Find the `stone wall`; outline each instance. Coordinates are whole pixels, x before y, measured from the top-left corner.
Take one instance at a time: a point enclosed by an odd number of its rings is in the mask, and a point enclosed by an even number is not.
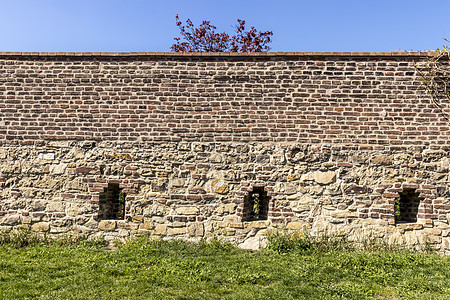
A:
[[[179,237],[196,240],[204,237],[223,236],[245,247],[257,247],[270,230],[307,230],[312,234],[336,234],[359,240],[374,238],[411,245],[428,244],[444,252],[450,251],[449,124],[428,98],[414,69],[422,57],[414,54],[291,54],[283,53],[252,55],[96,54],[54,54],[2,53],[0,61],[0,227],[30,226],[31,230],[53,234],[67,233],[104,237],[109,240],[143,233],[165,237]]]

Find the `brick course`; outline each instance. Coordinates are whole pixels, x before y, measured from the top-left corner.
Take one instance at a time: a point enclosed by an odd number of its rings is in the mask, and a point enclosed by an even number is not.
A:
[[[450,126],[433,104],[421,85],[414,68],[424,56],[420,53],[268,53],[253,55],[246,55],[147,53],[0,53],[1,84],[0,91],[0,142],[4,143],[49,140],[142,141],[147,142],[176,141],[196,141],[213,142],[234,141],[287,142],[372,145],[427,146],[449,146]]]

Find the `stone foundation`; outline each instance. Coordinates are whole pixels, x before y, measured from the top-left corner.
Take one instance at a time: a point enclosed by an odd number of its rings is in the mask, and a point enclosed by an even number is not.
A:
[[[252,247],[272,230],[307,230],[313,235],[326,234],[346,236],[350,239],[363,240],[370,237],[411,246],[428,244],[444,252],[450,251],[450,231],[449,152],[442,150],[377,146],[370,147],[259,143],[166,143],[162,144],[58,141],[25,146],[7,145],[0,147],[0,196],[2,200],[0,208],[0,224],[3,229],[26,225],[34,231],[55,235],[73,232],[87,237],[101,236],[108,240],[144,234],[193,240],[215,236],[224,237],[233,242]],[[404,211],[404,220],[396,216],[396,199],[408,200],[404,190],[414,191],[418,202],[411,202],[415,207],[415,222]],[[101,207],[102,197],[119,198],[119,191],[124,199],[124,213],[106,214]],[[256,215],[254,210],[256,201],[260,206]]]
[[[449,175],[450,127],[445,115],[450,113],[447,99],[435,95],[440,108],[436,107],[422,84],[417,69],[423,68],[424,53],[161,53],[16,53],[0,53],[0,225],[4,230],[27,225],[34,231],[55,235],[72,233],[90,237],[101,236],[108,240],[141,234],[194,240],[216,236],[224,237],[245,247],[259,247],[270,230],[308,230],[311,235],[330,234],[361,240],[375,238],[414,247],[427,244],[443,252],[449,252],[449,220],[450,212]]]

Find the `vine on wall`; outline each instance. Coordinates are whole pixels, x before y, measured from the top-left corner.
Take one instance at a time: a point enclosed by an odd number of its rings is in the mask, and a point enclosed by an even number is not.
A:
[[[447,121],[450,121],[450,115],[449,111],[450,101],[450,50],[447,45],[442,48],[430,53],[420,66],[416,66],[417,71],[422,80],[422,82],[430,96],[433,103],[441,112]],[[446,38],[445,41],[449,42]]]

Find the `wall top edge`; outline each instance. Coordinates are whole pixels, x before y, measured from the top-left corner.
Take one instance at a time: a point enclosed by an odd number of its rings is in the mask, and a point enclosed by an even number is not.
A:
[[[284,147],[288,147],[301,145],[317,149],[340,150],[380,151],[406,150],[410,151],[439,150],[450,151],[450,144],[409,145],[393,145],[371,144],[321,143],[307,143],[292,141],[281,141],[277,142],[271,141],[235,141],[231,142],[199,141],[150,141],[146,142],[128,141],[80,140],[65,139],[55,140],[47,140],[42,139],[38,140],[12,140],[4,141],[0,140],[0,147],[18,147],[25,146],[51,148],[65,148],[77,145],[83,148],[90,148],[95,147],[106,148],[131,149],[132,147],[145,148],[150,148],[156,146],[161,146],[165,147],[171,145],[176,145],[181,143],[188,144],[198,144],[227,145],[231,144],[240,145],[244,144],[255,145],[270,145]]]
[[[0,57],[22,56],[43,57],[41,56],[48,57],[58,56],[69,57],[151,57],[290,57],[309,57],[313,56],[318,57],[397,57],[421,57],[438,55],[435,51],[421,52],[409,51],[411,52],[264,52],[256,53],[218,52],[145,52],[0,52]]]

